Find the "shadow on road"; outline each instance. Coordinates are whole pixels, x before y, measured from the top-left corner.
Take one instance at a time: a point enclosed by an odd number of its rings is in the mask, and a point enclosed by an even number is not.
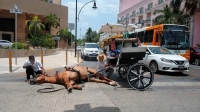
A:
[[[84,60],[82,60],[86,62],[89,61],[97,61],[97,59],[95,58],[87,58]]]
[[[171,72],[160,72],[156,74],[160,75],[173,76],[189,76],[189,75],[185,73],[181,73]]]
[[[121,112],[119,108],[115,107],[99,107],[91,108],[90,104],[86,103],[88,104],[85,104],[75,105],[75,109],[73,110],[66,110],[63,112]]]

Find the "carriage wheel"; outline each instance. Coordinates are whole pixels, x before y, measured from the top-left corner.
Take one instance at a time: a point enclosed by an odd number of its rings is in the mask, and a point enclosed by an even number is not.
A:
[[[127,72],[129,68],[129,65],[121,65],[123,66],[119,66],[118,70],[118,74],[121,79],[126,80],[127,80],[127,76],[126,78],[127,74]]]
[[[152,84],[154,79],[154,75],[150,68],[146,65],[144,64],[135,64],[137,65],[130,66],[130,67],[127,74],[127,80],[129,84],[133,89],[140,90],[145,90],[149,88]]]

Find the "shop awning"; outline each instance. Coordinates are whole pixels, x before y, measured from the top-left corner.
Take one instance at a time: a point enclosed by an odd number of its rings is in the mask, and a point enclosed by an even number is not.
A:
[[[112,33],[118,33],[126,31],[125,30],[125,25],[119,24],[109,24],[107,23],[106,25],[102,25],[102,26],[99,31],[99,32]],[[133,24],[128,24],[127,29],[129,31],[133,31],[131,30],[136,29],[139,27],[137,25]]]
[[[123,34],[117,34],[119,35],[115,35],[110,38],[122,38],[123,36]]]

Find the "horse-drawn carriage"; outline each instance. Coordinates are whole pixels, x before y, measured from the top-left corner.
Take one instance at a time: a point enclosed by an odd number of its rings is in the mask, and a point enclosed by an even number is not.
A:
[[[138,63],[140,59],[141,60],[142,60],[146,53],[146,48],[144,47],[138,47],[138,38],[125,38],[123,35],[122,37],[114,38],[110,38],[105,41],[104,42],[104,49],[105,47],[108,53],[109,51],[107,58],[108,58],[108,62],[113,66],[118,68],[117,69],[119,77],[127,81],[132,88],[138,90],[145,90],[149,88],[152,84],[154,80],[154,74],[148,66],[142,63]]]

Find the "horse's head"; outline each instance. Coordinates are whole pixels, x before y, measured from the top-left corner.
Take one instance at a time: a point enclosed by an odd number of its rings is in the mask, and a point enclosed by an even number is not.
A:
[[[46,75],[41,74],[40,76],[39,74],[39,76],[35,78],[35,81],[38,83],[44,83],[46,80]]]

